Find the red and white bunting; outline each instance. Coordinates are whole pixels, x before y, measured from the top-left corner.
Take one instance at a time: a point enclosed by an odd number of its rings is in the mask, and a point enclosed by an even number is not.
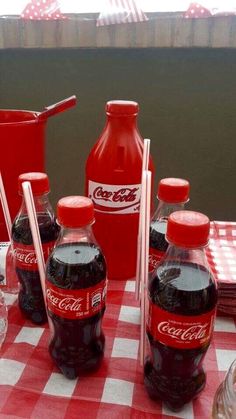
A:
[[[115,24],[127,23],[140,22],[147,21],[148,19],[146,15],[140,8],[137,4],[135,0],[107,0],[105,4],[104,9],[100,14],[97,20],[97,26],[103,26]]]
[[[21,15],[21,18],[25,19],[36,20],[54,20],[63,19],[66,17],[61,13],[60,9],[60,5],[58,0],[31,0],[26,6],[23,11]]]

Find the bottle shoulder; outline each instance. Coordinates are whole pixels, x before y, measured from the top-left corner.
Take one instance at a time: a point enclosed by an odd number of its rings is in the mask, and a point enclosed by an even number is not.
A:
[[[69,289],[74,289],[87,288],[96,284],[105,279],[106,279],[106,262],[100,248],[96,244],[87,242],[72,242],[70,243],[65,243],[57,245],[52,252],[47,262],[46,269],[46,276],[49,281],[60,288]]]
[[[189,315],[197,315],[211,310],[216,306],[217,298],[217,291],[214,279],[211,273],[206,267],[190,262],[184,262],[170,261],[166,264],[164,260],[157,268],[149,280],[149,295],[150,299],[153,303],[158,305],[165,310],[178,314]]]
[[[46,242],[55,241],[58,236],[60,231],[60,227],[57,222],[54,215],[50,212],[37,213],[37,219],[39,227],[40,236],[43,243]],[[19,213],[16,217],[13,223],[12,228],[12,238],[14,242],[19,242],[26,245],[31,245],[33,242],[28,215]]]

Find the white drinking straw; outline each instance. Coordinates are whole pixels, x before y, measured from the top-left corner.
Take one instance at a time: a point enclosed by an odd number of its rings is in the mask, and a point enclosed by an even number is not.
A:
[[[146,171],[144,171],[142,178],[142,193],[141,195],[142,209],[140,213],[141,219],[141,227],[140,258],[140,262],[139,283],[140,281],[139,287],[139,291],[141,298],[141,302],[140,300],[141,305],[140,312],[141,316],[140,339],[140,363],[142,367],[144,364],[144,360],[145,356],[144,352],[145,342],[145,308],[144,277],[145,263],[144,265],[145,249],[145,242],[144,238],[145,228],[146,206],[145,204],[146,188]]]
[[[151,171],[144,171],[142,190],[143,210],[141,214],[141,232],[142,236],[141,245],[141,258],[140,262],[141,284],[141,313],[140,346],[140,363],[142,367],[145,361],[146,353],[146,331],[147,305],[147,296],[148,274],[148,267],[149,245],[150,214],[151,196]]]
[[[138,232],[137,245],[137,250],[136,271],[136,275],[135,292],[136,300],[140,300],[140,270],[141,248],[142,235],[141,228],[141,216],[143,209],[142,190],[142,186],[141,186],[141,196],[140,203],[139,224]],[[143,153],[142,166],[141,181],[141,185],[145,182],[143,182],[144,173],[145,169],[147,172],[148,168],[150,152],[150,139],[144,139]]]
[[[26,181],[22,183],[22,187],[28,216],[30,224],[31,234],[32,234],[33,242],[36,254],[39,273],[41,284],[44,300],[49,326],[52,331],[52,324],[47,312],[46,296],[45,283],[45,263],[43,253],[41,240],[39,230],[37,218],[34,202],[31,186],[30,182]]]
[[[2,176],[0,171],[0,198],[2,206],[4,217],[8,234],[10,242],[11,242],[11,231],[12,225],[11,218],[10,214],[7,200],[4,186]]]
[[[144,279],[145,287],[145,322],[147,318],[148,304],[148,299],[147,295],[148,291],[148,287],[149,267],[149,250],[150,228],[150,224],[151,202],[151,189],[152,173],[149,171],[147,171],[146,188],[146,207],[145,228],[145,258],[144,262],[145,268]]]

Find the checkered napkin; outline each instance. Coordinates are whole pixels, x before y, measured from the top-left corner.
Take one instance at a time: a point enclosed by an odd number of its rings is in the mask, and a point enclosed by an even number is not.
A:
[[[236,223],[232,222],[218,222],[216,221],[211,223],[211,229],[210,242],[207,251],[207,255],[210,266],[218,283],[218,290],[219,294],[218,301],[218,310],[223,313],[232,315],[236,315]]]
[[[116,418],[123,419],[130,418],[134,419],[171,418],[199,419],[209,418],[214,394],[231,362],[236,358],[236,323],[234,319],[229,317],[218,317],[215,326],[214,338],[205,358],[205,365],[207,373],[207,381],[206,388],[197,399],[187,405],[176,415],[160,402],[156,403],[150,400],[143,385],[143,373],[138,359],[140,328],[140,310],[135,300],[134,281],[120,282],[110,280],[106,312],[104,317],[103,326],[106,337],[105,357],[100,370],[87,377],[80,377],[76,380],[68,380],[61,375],[50,358],[48,351],[49,332],[48,327],[33,327],[31,323],[24,320],[20,313],[16,302],[13,302],[14,296],[6,295],[9,306],[9,326],[7,336],[0,353],[0,418],[63,419],[111,419]]]

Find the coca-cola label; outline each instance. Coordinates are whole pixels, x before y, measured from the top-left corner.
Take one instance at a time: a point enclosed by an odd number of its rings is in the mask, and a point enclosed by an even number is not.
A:
[[[149,272],[152,272],[157,266],[163,257],[165,253],[166,252],[162,251],[152,248],[149,248]]]
[[[88,194],[89,198],[93,201],[95,210],[101,212],[117,214],[128,214],[135,213],[139,212],[140,206],[141,186],[140,184],[126,185],[114,185],[98,183],[93,181],[89,181],[88,186]]]
[[[93,316],[101,310],[105,306],[106,294],[107,290],[106,279],[100,282],[94,286],[83,289],[63,289],[56,286],[52,284],[47,279],[46,284],[46,290],[47,308],[53,313],[60,317],[73,320],[78,319],[85,319]]]
[[[7,274],[6,269],[9,264],[7,264],[7,256],[9,255],[10,243],[11,242],[0,242],[0,287],[6,288],[5,287],[7,284],[6,277],[7,279]]]
[[[147,327],[154,339],[157,340],[167,346],[182,349],[192,349],[200,347],[205,344],[209,343],[213,330],[215,313],[215,309],[198,316],[185,316],[167,312],[156,305],[150,302],[149,309],[149,313]]]
[[[25,245],[21,243],[15,242],[13,242],[13,251],[15,263],[15,266],[23,270],[34,271],[38,271],[37,258],[35,250],[35,249],[33,245]],[[44,256],[45,263],[46,262],[54,246],[55,242],[56,241],[50,241],[52,242],[42,243],[42,247]]]

